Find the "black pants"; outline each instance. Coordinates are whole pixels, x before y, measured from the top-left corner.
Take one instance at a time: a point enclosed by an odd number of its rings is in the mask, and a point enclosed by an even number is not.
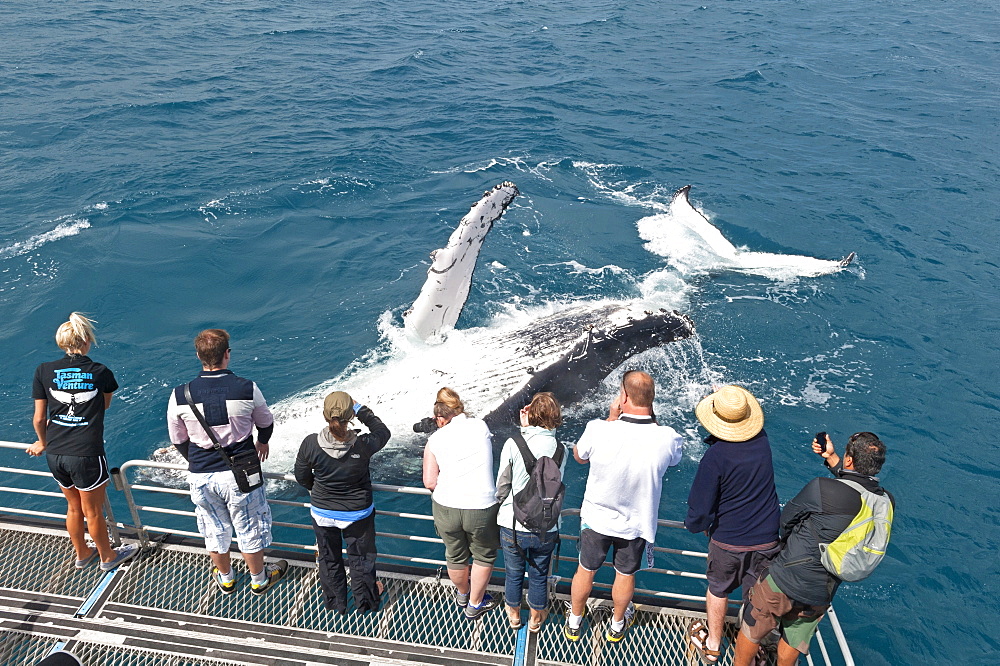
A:
[[[351,585],[356,609],[360,612],[375,610],[379,604],[379,594],[376,587],[376,551],[374,513],[342,529],[318,526],[313,519],[319,556],[319,577],[325,595],[326,609],[347,613],[347,581],[342,550],[342,540],[346,542],[347,558],[351,573]]]

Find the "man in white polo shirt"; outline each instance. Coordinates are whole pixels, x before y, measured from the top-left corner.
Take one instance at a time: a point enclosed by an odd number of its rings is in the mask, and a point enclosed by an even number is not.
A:
[[[611,405],[608,418],[589,422],[573,452],[578,462],[591,464],[581,509],[580,560],[572,583],[571,606],[563,633],[569,641],[579,641],[587,600],[592,590],[596,572],[605,562],[609,550],[613,550],[613,562],[616,573],[612,594],[614,613],[605,637],[608,642],[619,642],[634,620],[635,610],[632,600],[635,584],[634,575],[642,566],[655,540],[663,477],[668,467],[680,463],[683,439],[671,427],[657,425],[652,409],[655,387],[652,377],[642,371],[628,371],[623,377],[621,390]]]

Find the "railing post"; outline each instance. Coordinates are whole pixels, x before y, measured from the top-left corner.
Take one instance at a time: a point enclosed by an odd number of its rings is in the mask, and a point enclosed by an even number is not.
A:
[[[103,507],[106,518],[107,527],[110,535],[111,545],[116,548],[121,545],[121,540],[120,535],[109,496],[105,493],[104,503],[104,507]]]
[[[827,615],[829,619],[843,657],[845,662],[845,666],[855,666],[852,653],[836,614],[832,605],[827,609]]]
[[[121,469],[116,467],[111,470],[111,475],[114,481],[115,488],[124,493],[133,521],[133,526],[139,539],[141,548],[148,547],[149,541],[147,533],[141,521],[138,510],[132,496],[131,490],[125,474]]]

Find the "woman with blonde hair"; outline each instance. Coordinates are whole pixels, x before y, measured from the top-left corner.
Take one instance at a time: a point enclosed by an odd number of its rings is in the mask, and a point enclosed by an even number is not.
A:
[[[504,494],[497,517],[506,570],[505,577],[505,601],[510,626],[515,629],[521,626],[520,607],[526,570],[528,575],[528,587],[527,600],[530,611],[528,630],[537,634],[547,616],[548,598],[547,580],[553,553],[559,541],[558,523],[547,532],[532,532],[515,520],[513,499],[531,480],[518,446],[512,437],[505,442],[499,460],[500,477],[498,495]],[[564,471],[566,456],[555,436],[555,431],[562,423],[561,408],[551,392],[542,392],[534,395],[530,403],[519,411],[521,437],[536,460],[544,456],[552,458],[559,464],[560,471]]]
[[[491,433],[483,420],[468,416],[457,393],[446,387],[439,390],[434,407],[434,417],[438,429],[430,435],[424,451],[423,480],[425,487],[432,491],[432,507],[435,529],[445,544],[447,566],[449,577],[456,587],[456,603],[463,608],[467,619],[475,619],[499,604],[486,590],[499,547],[499,536],[496,518],[498,508],[493,471]]]
[[[118,385],[113,373],[105,366],[90,359],[87,354],[96,341],[93,321],[75,311],[56,331],[56,344],[67,354],[58,360],[40,364],[35,371],[32,394],[34,401],[33,425],[38,440],[26,450],[30,456],[45,454],[50,471],[68,502],[66,525],[76,555],[75,566],[82,570],[99,558],[101,570],[109,571],[138,553],[137,545],[124,545],[114,550],[110,544],[104,512],[105,487],[110,477],[104,446],[104,414]],[[85,539],[85,524],[94,545],[93,549]]]

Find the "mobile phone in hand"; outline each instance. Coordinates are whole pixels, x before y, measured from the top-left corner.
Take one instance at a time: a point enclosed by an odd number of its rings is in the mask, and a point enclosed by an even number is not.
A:
[[[819,456],[825,453],[827,444],[827,434],[824,430],[815,435],[815,441],[819,444],[820,448]]]

